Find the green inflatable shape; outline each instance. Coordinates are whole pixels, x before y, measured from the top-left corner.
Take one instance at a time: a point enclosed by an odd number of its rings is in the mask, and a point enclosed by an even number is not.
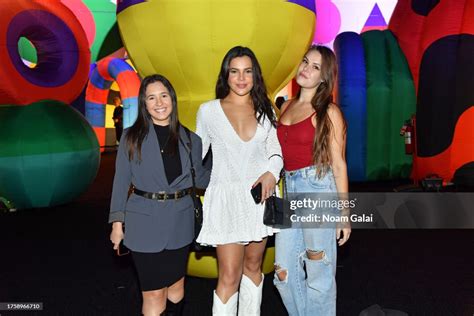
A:
[[[33,45],[27,38],[23,37],[21,37],[18,42],[18,50],[21,57],[26,60],[32,63],[37,64],[38,59],[37,55],[37,51],[35,47]]]
[[[4,105],[0,106],[0,195],[12,201],[17,208],[47,207],[67,203],[85,191],[95,178],[98,170],[100,159],[100,151],[98,141],[92,128],[82,115],[71,107],[58,101],[46,100],[26,106]]]
[[[107,35],[106,35],[98,53],[97,58],[97,60],[102,60],[100,59],[104,58],[113,53],[124,46],[121,39],[120,34],[117,23],[115,23],[109,31]]]
[[[400,135],[400,129],[404,123],[416,110],[416,98],[413,80],[405,57],[392,33],[388,30],[382,31],[375,30],[366,32],[362,34],[365,52],[367,88],[367,146],[366,175],[368,180],[404,178],[409,176],[412,158],[404,153],[404,139]]]

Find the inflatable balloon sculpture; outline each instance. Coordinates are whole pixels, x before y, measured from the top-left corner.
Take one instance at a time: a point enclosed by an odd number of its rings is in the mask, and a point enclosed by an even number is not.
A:
[[[140,80],[134,69],[125,61],[121,59],[107,57],[98,62],[91,74],[89,82],[87,86],[85,105],[85,114],[86,118],[93,127],[96,133],[100,145],[104,147],[106,138],[106,130],[105,125],[106,119],[105,115],[106,111],[105,109],[110,88],[115,81],[120,89],[120,94],[123,106],[123,124],[124,128],[130,127],[136,121],[138,105],[138,92],[140,84]]]
[[[89,41],[81,25],[74,14],[60,1],[43,1],[17,0],[1,3],[0,18],[0,109],[0,195],[12,201],[16,208],[46,207],[68,202],[83,192],[93,180],[97,172],[100,160],[98,143],[91,127],[79,113],[68,105],[72,101],[80,94],[87,80],[90,61]],[[36,49],[37,59],[34,64],[24,64],[17,46],[24,37]]]
[[[474,53],[474,2],[470,0],[451,1],[447,0],[433,1],[420,1],[400,0],[397,4],[388,28],[394,33],[406,57],[413,76],[417,92],[415,136],[416,150],[413,157],[413,170],[412,175],[415,180],[420,180],[432,174],[437,174],[446,182],[454,181],[462,185],[474,186],[474,69],[473,57]]]
[[[117,18],[123,41],[131,60],[141,77],[159,72],[168,77],[177,91],[180,105],[180,120],[190,128],[194,128],[196,111],[200,104],[215,97],[214,93],[217,76],[221,62],[226,52],[232,47],[237,45],[248,46],[254,51],[261,64],[265,81],[272,97],[293,77],[293,71],[307,48],[311,43],[315,23],[314,0],[296,0],[292,1],[274,0],[213,1],[131,0],[122,0],[117,4]]]
[[[411,157],[405,154],[403,141],[399,134],[399,130],[405,120],[415,112],[416,99],[413,81],[406,59],[395,38],[390,31],[371,30],[360,34],[352,32],[345,32],[338,35],[334,43],[339,68],[338,101],[345,115],[348,124],[347,141],[347,159],[349,178],[353,181],[360,181],[405,178],[409,176],[411,165]]]

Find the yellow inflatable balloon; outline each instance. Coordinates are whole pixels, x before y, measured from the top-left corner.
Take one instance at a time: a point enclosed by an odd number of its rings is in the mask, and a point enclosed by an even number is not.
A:
[[[204,252],[200,253],[192,252],[189,257],[187,269],[187,274],[193,276],[208,278],[217,278],[217,262],[216,255],[215,251],[213,252]],[[265,274],[272,272],[274,269],[274,263],[275,247],[268,247],[266,250],[262,266],[262,272]]]
[[[135,0],[120,0],[117,5],[117,19],[122,39],[129,56],[141,77],[157,73],[163,74],[172,82],[178,96],[180,122],[195,130],[196,112],[201,103],[215,98],[215,86],[223,57],[230,48],[238,45],[250,47],[258,58],[271,100],[290,81],[304,53],[312,42],[315,23],[315,0]],[[201,254],[191,253],[188,265],[188,275],[204,277],[217,277],[217,264],[214,252]],[[267,274],[273,270],[274,248],[267,248],[262,271]]]
[[[117,15],[118,24],[123,41],[130,58],[141,76],[159,73],[167,77],[172,83],[178,94],[180,121],[193,130],[195,126],[195,115],[200,104],[215,97],[215,85],[222,60],[228,50],[237,45],[246,46],[252,49],[260,62],[265,80],[271,99],[288,83],[304,53],[312,41],[315,23],[314,0],[298,0],[292,1],[274,0],[159,0],[123,0],[118,2]]]

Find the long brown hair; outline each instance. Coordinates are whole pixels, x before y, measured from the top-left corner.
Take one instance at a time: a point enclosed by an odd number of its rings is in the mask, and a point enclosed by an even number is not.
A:
[[[317,174],[319,178],[325,175],[330,169],[332,160],[330,148],[330,142],[333,125],[329,117],[328,112],[329,106],[333,104],[333,91],[337,81],[337,63],[335,55],[332,50],[324,46],[314,45],[309,48],[306,54],[311,51],[318,51],[321,55],[321,78],[322,82],[318,85],[316,92],[311,101],[312,106],[316,113],[316,127],[315,136],[313,142],[313,150],[312,157],[314,165],[318,167]],[[346,129],[346,123],[343,117],[344,125],[344,134]]]
[[[138,161],[141,161],[141,148],[143,141],[148,134],[150,124],[152,124],[151,117],[146,108],[146,88],[151,84],[157,82],[161,82],[167,89],[170,95],[172,102],[172,111],[170,117],[170,122],[169,127],[170,133],[170,137],[166,147],[171,149],[170,153],[175,155],[175,151],[179,138],[179,127],[180,125],[178,117],[177,100],[176,92],[171,84],[164,76],[157,74],[145,77],[141,83],[139,91],[138,102],[138,115],[135,122],[126,133],[126,142],[128,150],[128,156],[129,160],[132,160],[136,150]]]

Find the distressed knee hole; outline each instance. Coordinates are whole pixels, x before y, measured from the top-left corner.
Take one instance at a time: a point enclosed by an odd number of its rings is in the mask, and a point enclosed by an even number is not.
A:
[[[308,259],[313,260],[322,260],[324,257],[324,251],[320,251],[308,250],[306,252]]]
[[[280,266],[276,265],[275,266],[275,272],[280,282],[281,281],[285,281],[287,277],[287,271],[286,269],[282,269]]]

